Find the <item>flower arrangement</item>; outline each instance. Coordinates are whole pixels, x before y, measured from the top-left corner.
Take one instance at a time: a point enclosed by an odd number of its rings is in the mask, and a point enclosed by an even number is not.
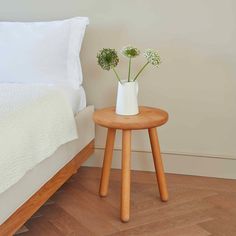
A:
[[[131,63],[132,59],[140,55],[140,50],[132,46],[126,46],[121,50],[121,54],[126,57],[127,57],[129,61],[128,72],[128,77],[127,82],[132,82],[136,81],[139,76],[147,66],[148,65],[150,64],[156,67],[160,65],[161,61],[160,57],[157,51],[150,49],[146,49],[143,54],[147,61],[139,71],[132,79],[131,76]],[[119,75],[115,69],[119,62],[118,52],[114,49],[108,48],[103,48],[103,49],[99,51],[97,55],[98,65],[100,65],[102,69],[107,70],[109,70],[108,71],[112,69],[116,76],[116,77],[120,83],[122,83]]]

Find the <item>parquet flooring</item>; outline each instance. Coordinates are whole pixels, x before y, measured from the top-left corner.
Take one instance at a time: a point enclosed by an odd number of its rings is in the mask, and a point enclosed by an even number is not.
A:
[[[109,196],[101,199],[98,195],[98,191],[101,169],[82,167],[50,200],[51,204],[46,204],[36,213],[36,217],[32,217],[24,226],[28,229],[17,235],[22,236],[63,236],[67,235],[72,236],[107,235],[120,235],[124,236],[137,235],[186,236],[236,236],[236,180],[227,180],[223,179],[167,174],[167,178],[170,197],[169,202],[166,203],[160,202],[158,190],[154,173],[137,171],[132,171],[131,204],[131,219],[129,223],[121,223],[119,219],[120,187],[120,170],[112,170],[110,178]]]

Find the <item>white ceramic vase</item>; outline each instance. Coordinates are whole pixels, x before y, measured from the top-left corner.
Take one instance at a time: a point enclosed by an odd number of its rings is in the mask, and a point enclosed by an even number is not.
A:
[[[138,102],[138,83],[137,81],[133,82],[122,81],[122,83],[119,82],[118,85],[117,98],[116,109],[116,113],[120,115],[135,115],[139,113]]]

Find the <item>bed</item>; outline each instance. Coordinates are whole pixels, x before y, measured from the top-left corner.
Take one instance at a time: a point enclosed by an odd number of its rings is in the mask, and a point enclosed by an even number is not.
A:
[[[95,132],[92,116],[94,110],[94,106],[87,106],[85,92],[82,85],[83,80],[79,54],[88,19],[87,17],[76,17],[70,19],[48,22],[0,22],[0,235],[13,235],[60,187],[63,183],[75,173],[83,162],[93,153]]]
[[[0,186],[0,207],[1,211],[0,218],[0,235],[11,235],[29,219],[34,212],[67,180],[92,153],[94,144],[94,124],[92,120],[93,106],[86,106],[85,92],[82,86],[78,89],[64,88],[57,88],[50,86],[49,92],[39,96],[35,100],[44,98],[52,100],[47,94],[51,94],[56,97],[56,101],[62,106],[63,100],[70,106],[76,128],[77,138],[72,131],[72,137],[69,137],[69,141],[62,145],[59,145],[52,148],[53,154],[49,156],[45,156],[42,160],[38,161],[24,170],[23,176],[18,176],[17,180],[9,183],[7,187]],[[26,97],[27,91],[31,91],[31,95],[36,93],[34,89],[39,87],[43,91],[48,89],[43,86],[14,85],[10,84],[8,85],[0,86],[0,92],[2,87],[7,88],[15,93],[23,90]],[[32,113],[31,105],[37,108],[36,111],[40,110],[41,103],[31,102],[33,104],[27,104],[27,109]],[[22,107],[20,111],[14,110],[20,120],[21,114],[26,112]],[[35,121],[37,113],[30,115],[34,126],[36,124]],[[48,106],[56,112],[55,103]],[[9,172],[16,171],[17,166],[14,166],[14,170],[11,166]],[[21,169],[23,165],[18,165]],[[11,125],[14,123],[11,119]],[[19,137],[15,138],[17,142]],[[22,104],[23,100],[18,103]],[[13,101],[14,105],[17,102]]]

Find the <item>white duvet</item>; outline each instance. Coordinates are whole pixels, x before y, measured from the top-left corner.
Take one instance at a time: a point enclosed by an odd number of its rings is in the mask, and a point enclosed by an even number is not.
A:
[[[0,194],[14,184],[29,170],[37,164],[54,153],[59,146],[77,138],[77,131],[73,112],[70,104],[63,92],[58,89],[52,88],[48,86],[26,85],[5,84],[0,84]]]

